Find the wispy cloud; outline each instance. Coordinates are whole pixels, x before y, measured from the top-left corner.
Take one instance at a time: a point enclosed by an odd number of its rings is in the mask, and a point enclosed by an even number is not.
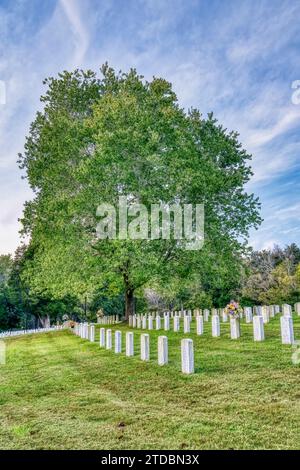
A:
[[[75,52],[72,60],[73,64],[73,67],[80,67],[84,63],[85,55],[88,49],[90,40],[88,30],[83,23],[79,5],[76,0],[60,0],[62,6],[66,15],[66,16],[70,23],[74,40],[74,44]]]

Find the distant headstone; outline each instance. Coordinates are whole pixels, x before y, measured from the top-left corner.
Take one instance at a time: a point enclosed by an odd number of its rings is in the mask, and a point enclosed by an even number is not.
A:
[[[294,338],[293,321],[292,317],[285,315],[287,316],[283,316],[280,318],[281,330],[281,334],[282,344],[294,344]]]
[[[263,322],[264,324],[269,323],[269,310],[267,306],[263,306],[262,309],[262,314]]]
[[[253,318],[253,327],[254,341],[262,341],[265,339],[264,330],[264,326],[263,317],[258,315],[255,315]]]
[[[250,307],[245,307],[244,310],[245,316],[245,320],[247,324],[251,323],[253,318],[252,313],[252,308]]]
[[[148,328],[149,330],[153,330],[153,318],[151,314],[148,318]]]
[[[141,360],[145,361],[149,361],[150,357],[150,347],[149,334],[142,334],[141,337]]]
[[[122,351],[122,335],[121,331],[115,331],[115,353],[121,353]]]
[[[212,318],[212,336],[215,337],[219,337],[220,335],[220,322],[219,315],[213,315]]]
[[[168,340],[167,336],[159,336],[158,339],[158,364],[161,365],[166,365],[168,362]]]
[[[221,315],[222,317],[222,322],[227,322],[228,320],[228,315],[225,309],[222,309]]]
[[[173,317],[173,326],[174,332],[178,332],[180,328],[180,317],[176,315],[176,316]]]
[[[161,328],[161,318],[158,314],[156,317],[156,330],[160,330]]]
[[[235,318],[231,318],[230,321],[230,331],[231,339],[235,339],[233,340],[240,338],[240,323],[239,319]]]
[[[186,333],[190,333],[190,320],[189,316],[184,316],[184,331],[185,335]]]
[[[205,322],[209,321],[209,317],[210,313],[208,309],[204,309],[203,313],[204,315],[204,320]]]
[[[105,347],[105,328],[100,328],[100,336],[99,343],[100,347]]]
[[[204,331],[204,320],[202,315],[200,315],[196,317],[196,329],[197,335],[202,335]]]
[[[90,325],[90,341],[93,342],[95,341],[95,327],[94,325]]]
[[[164,330],[167,331],[170,329],[170,318],[168,313],[164,315]]]
[[[106,332],[106,349],[112,349],[112,331],[111,329],[107,329]]]
[[[133,332],[126,332],[126,356],[133,356],[134,354],[134,336]]]
[[[255,306],[254,309],[255,314],[262,316],[262,306]]]
[[[297,315],[300,315],[300,302],[297,302],[294,307],[295,309],[295,313],[296,311]]]
[[[283,304],[282,307],[282,312],[283,316],[291,317],[292,315],[292,309],[290,305],[288,304]]]

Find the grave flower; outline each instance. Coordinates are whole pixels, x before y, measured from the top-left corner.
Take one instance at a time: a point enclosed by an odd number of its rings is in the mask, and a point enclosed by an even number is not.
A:
[[[238,303],[233,300],[231,300],[229,304],[228,303],[225,309],[226,312],[230,317],[231,318],[239,319],[240,314],[241,310]]]

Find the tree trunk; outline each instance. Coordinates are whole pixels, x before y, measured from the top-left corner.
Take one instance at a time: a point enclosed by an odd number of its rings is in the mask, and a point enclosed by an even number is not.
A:
[[[126,285],[125,292],[125,319],[128,320],[130,315],[133,315],[135,312],[135,307],[134,290],[127,286]]]

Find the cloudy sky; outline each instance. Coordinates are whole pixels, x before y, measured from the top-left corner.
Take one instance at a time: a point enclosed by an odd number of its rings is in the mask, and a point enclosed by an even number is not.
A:
[[[39,98],[44,90],[42,83],[43,78],[57,74],[61,70],[79,67],[97,69],[106,61],[117,69],[127,70],[133,66],[149,80],[154,75],[163,77],[172,82],[182,107],[198,107],[204,115],[211,110],[228,129],[238,130],[244,147],[253,155],[254,176],[248,189],[260,196],[264,221],[260,229],[251,235],[250,244],[256,248],[265,248],[277,243],[283,245],[293,242],[300,243],[300,135],[300,108],[297,91],[292,89],[292,83],[300,78],[300,1],[213,0],[0,0],[0,253],[13,252],[19,242],[17,218],[21,215],[23,202],[31,197],[30,191],[16,164],[17,154],[22,151],[29,125],[40,106]]]

